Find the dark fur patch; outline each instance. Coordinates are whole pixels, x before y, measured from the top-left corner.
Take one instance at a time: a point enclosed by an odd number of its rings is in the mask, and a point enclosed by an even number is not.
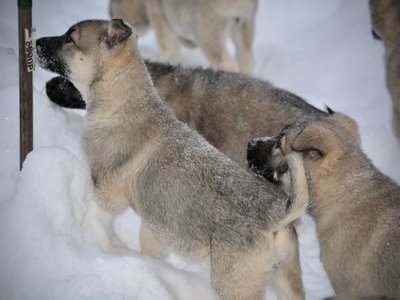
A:
[[[46,91],[47,95],[52,102],[63,107],[69,108],[84,109],[86,108],[86,104],[83,99],[80,93],[70,81],[60,76],[59,76],[52,79],[46,83]]]

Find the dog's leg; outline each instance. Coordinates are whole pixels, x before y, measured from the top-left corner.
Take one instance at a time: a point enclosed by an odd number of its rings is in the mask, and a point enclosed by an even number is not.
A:
[[[176,57],[178,53],[179,47],[178,49],[179,42],[178,38],[175,34],[170,28],[164,15],[162,11],[162,3],[158,0],[146,0],[145,3],[148,15],[151,25],[155,32],[156,39],[161,52],[161,59],[164,61],[173,61]]]
[[[112,247],[113,233],[112,227],[112,223],[114,215],[100,207],[97,200],[95,196],[88,196],[85,202],[73,202],[73,210],[76,217],[78,221],[81,225],[82,232],[85,237],[90,243],[94,244],[102,249],[106,251],[110,251]]]
[[[267,277],[266,267],[268,263],[266,252],[266,247],[264,243],[259,243],[263,245],[255,247],[248,246],[251,249],[240,249],[236,250],[232,249],[231,245],[214,245],[211,249],[211,279],[213,287],[222,299],[263,299]]]
[[[252,50],[252,45],[254,34],[254,20],[240,20],[236,21],[236,22],[232,28],[232,36],[236,50],[236,58],[238,62],[240,70],[247,73],[251,73],[253,71],[254,61]]]
[[[304,294],[302,281],[301,276],[301,271],[299,261],[291,261],[293,262],[284,266],[277,271],[274,275],[272,279],[272,286],[277,297],[282,300],[286,299],[289,300],[294,300],[298,299],[300,300],[305,299]]]
[[[202,50],[210,62],[215,66],[221,69],[228,71],[238,71],[238,67],[235,60],[226,48],[225,43],[229,28],[229,24],[224,20],[218,20],[218,18],[213,19],[209,20],[206,25],[202,29],[197,32],[197,35],[199,46]]]
[[[274,234],[274,244],[276,248],[276,252],[280,257],[280,264],[277,270],[272,277],[271,283],[275,293],[279,299],[295,300],[305,299],[304,294],[299,256],[297,235],[293,228],[286,228]]]
[[[162,254],[162,245],[160,241],[156,238],[152,230],[148,228],[149,227],[142,222],[141,227],[140,234],[141,248],[141,252],[146,255],[149,255],[155,257],[160,257]]]

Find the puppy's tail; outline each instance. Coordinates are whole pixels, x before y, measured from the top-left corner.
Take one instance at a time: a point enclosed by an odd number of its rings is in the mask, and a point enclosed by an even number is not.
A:
[[[309,200],[308,185],[302,158],[300,153],[296,152],[293,152],[287,155],[288,170],[287,175],[290,178],[287,178],[288,184],[288,189],[290,192],[290,197],[287,203],[287,215],[278,223],[282,226],[285,226],[289,224],[299,218],[306,210],[308,206]]]

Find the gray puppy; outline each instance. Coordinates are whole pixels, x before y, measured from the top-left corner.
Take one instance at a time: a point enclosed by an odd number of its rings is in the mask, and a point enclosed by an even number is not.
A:
[[[393,113],[392,120],[392,124],[395,136],[400,142],[400,1],[396,0],[370,0],[370,10],[374,36],[382,40],[385,47],[386,82],[392,99]]]
[[[290,224],[305,211],[309,199],[305,175],[300,155],[294,154],[286,159],[291,174],[290,191],[291,197],[275,186],[250,174],[222,154],[186,125],[176,119],[172,111],[163,102],[155,89],[137,48],[136,37],[131,27],[120,20],[105,21],[93,20],[81,22],[73,26],[62,36],[37,39],[38,58],[42,67],[58,73],[67,78],[78,88],[87,103],[88,113],[83,143],[95,185],[95,192],[100,205],[105,209],[114,213],[118,213],[130,206],[142,217],[143,223],[141,235],[143,252],[151,254],[159,254],[161,246],[167,245],[193,258],[204,258],[210,261],[212,286],[223,299],[262,299],[266,283],[271,283],[280,299],[304,299],[296,236]]]
[[[180,43],[188,47],[200,47],[210,62],[218,68],[230,71],[241,71],[249,73],[253,70],[253,63],[252,45],[254,33],[254,23],[258,0],[167,0],[110,0],[110,14],[112,18],[121,18],[138,28],[140,33],[145,33],[150,26],[154,30],[161,53],[162,59],[166,61],[174,60],[178,52]],[[232,37],[236,52],[236,61],[230,54],[225,44],[228,36]]]
[[[280,135],[272,139],[256,139],[249,143],[249,163],[254,171],[267,178],[279,182],[287,170],[285,156],[297,153],[302,155],[310,189],[311,213],[315,221],[321,248],[321,259],[336,293],[366,296],[382,295],[400,300],[400,187],[378,170],[362,151],[356,123],[350,118],[342,114],[331,112],[331,116],[326,118],[307,117],[299,120],[282,131]]]
[[[144,61],[153,82],[159,94],[172,109],[179,120],[184,122],[204,136],[210,143],[241,166],[246,168],[246,146],[249,140],[258,136],[271,136],[276,135],[286,126],[303,116],[308,115],[323,117],[328,116],[328,114],[312,106],[301,98],[266,81],[243,74],[200,68],[187,68],[155,62]],[[47,94],[51,100],[61,106],[78,108],[85,105],[74,85],[62,83],[67,79],[56,77],[47,83]]]

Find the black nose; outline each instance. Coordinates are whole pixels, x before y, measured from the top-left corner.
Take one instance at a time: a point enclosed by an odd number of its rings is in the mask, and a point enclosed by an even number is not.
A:
[[[259,151],[262,150],[263,142],[264,144],[263,139],[259,138],[256,138],[249,141],[247,147],[247,162],[249,167],[253,169],[257,163],[258,159],[258,158],[262,152]]]
[[[247,145],[247,159],[249,164],[251,164],[255,155],[257,147],[259,146],[259,140],[257,139],[253,139],[249,141]]]
[[[253,139],[254,140],[250,140],[247,145],[247,149],[249,150],[254,148],[256,146],[257,142],[257,140]]]

